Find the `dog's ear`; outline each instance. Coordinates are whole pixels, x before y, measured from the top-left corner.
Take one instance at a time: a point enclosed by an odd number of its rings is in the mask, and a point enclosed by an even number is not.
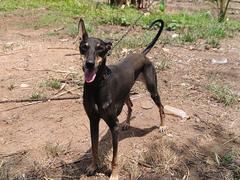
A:
[[[109,51],[112,47],[112,42],[108,40],[103,41],[105,42],[105,47],[106,51]]]
[[[80,40],[85,40],[83,41],[87,40],[88,36],[85,26],[84,22],[82,18],[81,17],[78,24],[78,28]]]

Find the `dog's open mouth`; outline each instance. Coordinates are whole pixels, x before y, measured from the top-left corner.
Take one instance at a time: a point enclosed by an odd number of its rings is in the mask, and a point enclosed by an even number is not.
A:
[[[95,69],[91,70],[85,69],[84,73],[85,79],[86,82],[89,83],[93,82],[95,80],[96,74],[96,70]]]

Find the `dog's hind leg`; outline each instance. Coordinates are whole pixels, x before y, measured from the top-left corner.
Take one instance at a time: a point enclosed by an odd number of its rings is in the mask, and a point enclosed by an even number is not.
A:
[[[130,127],[130,123],[132,112],[132,107],[133,105],[131,100],[129,96],[129,94],[125,101],[125,105],[126,104],[128,109],[126,121],[124,122],[122,126],[122,130],[126,130]]]
[[[162,132],[164,132],[166,128],[165,124],[164,123],[165,114],[164,113],[164,108],[161,102],[159,94],[157,88],[157,78],[154,66],[153,65],[150,61],[147,61],[144,67],[143,73],[144,75],[146,85],[148,90],[151,95],[151,97],[155,103],[158,107],[159,108],[160,120],[160,125],[159,130]]]

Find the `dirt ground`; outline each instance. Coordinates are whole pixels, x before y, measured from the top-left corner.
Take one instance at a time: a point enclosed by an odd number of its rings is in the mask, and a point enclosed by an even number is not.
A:
[[[166,124],[168,128],[165,134],[159,133],[158,128],[159,123],[158,110],[153,104],[149,96],[139,83],[133,89],[137,94],[132,96],[133,100],[133,117],[130,130],[121,131],[119,146],[120,179],[233,179],[233,172],[219,163],[220,159],[225,153],[239,148],[240,140],[240,107],[239,102],[228,107],[216,102],[206,87],[213,82],[229,85],[236,93],[240,94],[240,37],[238,33],[234,38],[226,39],[221,41],[221,48],[206,50],[200,47],[186,46],[171,46],[158,44],[151,52],[149,56],[155,63],[163,58],[168,60],[170,64],[168,69],[158,72],[158,85],[163,104],[172,106],[183,110],[191,117],[185,120],[166,114]],[[89,124],[88,119],[84,111],[81,99],[77,100],[51,101],[37,104],[19,103],[0,104],[0,177],[6,179],[107,179],[109,171],[107,166],[93,177],[86,177],[84,170],[89,163],[91,158]],[[20,28],[17,24],[31,19],[30,17],[20,16],[16,13],[0,14],[0,100],[29,98],[34,93],[38,92],[50,97],[59,92],[39,85],[45,81],[51,79],[66,79],[66,75],[77,73],[77,76],[82,83],[82,60],[78,56],[64,56],[70,53],[78,53],[76,46],[71,43],[75,40],[65,35],[59,36],[46,36],[47,33],[60,27],[53,27],[37,29],[29,28]],[[105,123],[101,120],[100,129],[100,158],[104,165],[109,166],[111,158],[111,136]],[[72,83],[66,83],[64,91],[73,90],[64,96],[81,95],[83,86]],[[141,162],[146,162],[151,157],[162,160],[162,165],[158,167],[150,167]],[[225,56],[228,60],[228,64],[212,64],[211,59]],[[126,106],[120,116],[120,123],[126,119]],[[117,57],[113,56],[109,63],[117,63]]]

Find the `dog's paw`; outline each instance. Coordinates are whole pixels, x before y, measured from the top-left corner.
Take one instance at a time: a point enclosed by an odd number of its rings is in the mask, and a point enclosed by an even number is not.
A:
[[[97,169],[97,165],[93,164],[92,164],[86,168],[86,174],[89,176],[94,175],[94,173],[95,173]]]
[[[163,133],[167,130],[167,126],[160,126],[159,128],[159,132]]]
[[[125,123],[127,122],[123,123],[122,128],[123,131],[125,131],[129,129],[130,125],[130,123]]]
[[[118,175],[113,176],[112,174],[110,177],[110,180],[118,180],[118,178],[119,180]]]

